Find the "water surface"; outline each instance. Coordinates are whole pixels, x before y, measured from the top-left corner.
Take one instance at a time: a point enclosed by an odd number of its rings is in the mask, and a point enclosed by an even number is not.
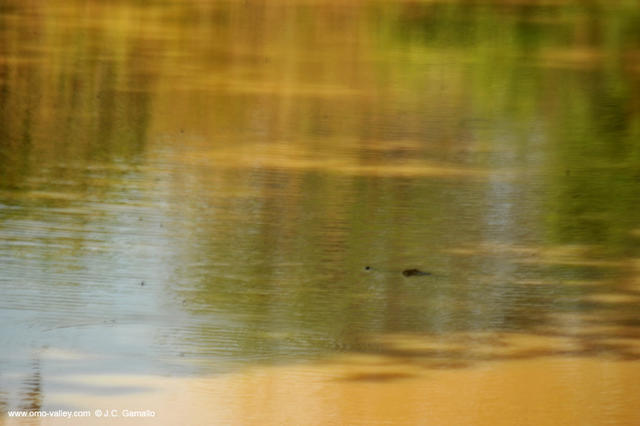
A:
[[[371,422],[458,424],[518,424],[523,407],[531,407],[530,424],[634,424],[639,396],[631,390],[640,357],[640,95],[640,8],[633,2],[422,2],[356,1],[346,5],[329,1],[124,2],[83,1],[21,2],[9,0],[0,5],[0,405],[6,409],[94,409],[104,403],[120,408],[127,400],[175,421],[159,393],[183,389],[180,407],[195,407],[192,420],[258,424],[257,408],[275,425],[301,418],[317,424]],[[294,411],[285,408],[297,383],[308,385]],[[488,398],[455,395],[466,382]],[[403,277],[406,267],[430,271],[432,276]],[[399,412],[397,394],[412,394]],[[328,395],[338,395],[342,418]],[[253,399],[257,388],[274,397]],[[600,418],[584,406],[602,407]],[[454,409],[463,399],[477,405]],[[219,410],[204,409],[215,400]]]

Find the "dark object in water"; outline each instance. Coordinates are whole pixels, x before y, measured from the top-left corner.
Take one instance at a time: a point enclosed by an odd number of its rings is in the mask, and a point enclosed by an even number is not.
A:
[[[417,276],[427,276],[432,274],[429,272],[422,271],[418,269],[406,269],[402,271],[402,275],[406,277]]]
[[[418,269],[406,269],[402,271],[402,275],[406,277],[419,276],[426,276],[433,275],[429,272],[422,271]],[[364,267],[365,272],[366,271],[370,271],[375,269],[368,265]]]
[[[145,284],[145,282],[143,281],[141,281],[140,286],[144,286]]]

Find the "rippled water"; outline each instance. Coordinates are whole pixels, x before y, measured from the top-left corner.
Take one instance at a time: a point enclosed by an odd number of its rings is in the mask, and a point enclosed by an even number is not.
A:
[[[132,2],[20,2],[11,0],[0,3],[0,406],[7,408],[95,408],[101,401],[185,385],[194,402],[235,389],[236,403],[253,394],[229,383],[188,381],[276,364],[281,368],[239,377],[261,389],[280,379],[284,388],[331,378],[330,392],[344,392],[343,425],[366,417],[354,406],[402,391],[414,394],[409,405],[419,408],[421,391],[444,400],[465,382],[496,396],[488,406],[510,419],[494,401],[516,392],[512,406],[547,404],[520,392],[509,377],[529,381],[546,371],[558,384],[551,393],[567,410],[537,410],[536,424],[576,421],[584,405],[603,406],[611,424],[633,424],[638,396],[628,391],[640,358],[640,107],[640,8],[633,2],[396,2],[356,1],[347,5],[330,1]],[[403,417],[381,408],[377,420],[411,424],[425,417]],[[471,409],[461,424],[495,424],[496,419]],[[264,413],[279,413],[287,397],[260,402]],[[456,409],[434,413],[436,423],[455,424]],[[329,408],[311,411],[316,422],[336,422]],[[317,370],[295,364],[336,358],[340,360]],[[252,423],[260,420],[235,413],[223,421]],[[409,267],[431,272],[430,276],[402,276]],[[586,389],[576,401],[563,398],[580,388]],[[115,384],[95,377],[132,377]],[[181,384],[149,380],[172,376]],[[353,383],[373,386],[353,393]],[[274,424],[290,421],[265,414]]]

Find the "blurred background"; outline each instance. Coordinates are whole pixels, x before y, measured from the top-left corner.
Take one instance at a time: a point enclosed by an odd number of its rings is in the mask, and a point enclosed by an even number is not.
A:
[[[232,372],[250,365],[292,364],[337,354],[376,354],[409,361],[427,370],[469,368],[488,362],[544,358],[637,362],[640,357],[640,5],[635,1],[488,0],[476,1],[304,0],[244,1],[0,0],[0,407],[59,408],[50,398],[60,393],[123,394],[144,390],[134,385],[115,387],[65,379],[74,374],[141,374],[186,377]],[[533,351],[510,345],[509,336],[550,339]],[[430,271],[432,276],[403,278],[406,267]],[[622,406],[634,396],[616,394]],[[618,377],[609,384],[615,390],[625,379]],[[437,349],[415,348],[436,343]]]

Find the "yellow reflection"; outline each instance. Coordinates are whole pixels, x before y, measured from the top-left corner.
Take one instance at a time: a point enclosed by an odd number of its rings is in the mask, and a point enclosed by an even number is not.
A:
[[[266,146],[262,145],[234,147],[225,149],[221,148],[209,151],[198,151],[183,156],[182,160],[187,166],[201,165],[228,168],[252,168],[259,167],[265,169],[318,170],[351,175],[396,176],[405,176],[470,177],[479,178],[499,174],[487,170],[419,160],[413,160],[395,164],[389,162],[377,164],[357,164],[350,158],[341,157],[330,151],[322,152],[306,150],[304,146],[290,144],[286,145]],[[508,172],[504,172],[502,176],[508,176]]]
[[[526,246],[514,244],[492,243],[487,242],[474,245],[467,245],[446,250],[446,252],[456,255],[465,256],[500,257],[508,258],[517,263],[555,264],[560,265],[590,266],[597,267],[623,267],[631,265],[629,259],[617,260],[609,260],[600,258],[600,254],[597,247],[586,245],[561,245],[541,247]]]
[[[220,424],[265,425],[300,424],[310,425],[379,424],[491,425],[636,424],[640,418],[637,408],[640,396],[635,390],[640,377],[639,363],[591,357],[538,356],[537,352],[548,351],[553,339],[520,335],[499,337],[505,348],[530,354],[528,358],[514,357],[511,361],[474,363],[461,368],[425,368],[400,357],[355,355],[345,355],[324,361],[302,365],[252,368],[233,374],[200,378],[188,377],[165,378],[146,376],[81,376],[73,378],[77,383],[90,383],[94,386],[135,386],[154,390],[125,395],[57,394],[55,402],[94,409],[98,407],[156,411],[154,419],[92,419],[81,424]],[[395,341],[398,346],[425,348],[425,337],[387,336],[386,341]],[[495,337],[478,335],[479,344],[496,348]],[[556,341],[554,350],[567,349]],[[454,346],[471,336],[460,336]],[[63,424],[49,419],[43,424]]]

